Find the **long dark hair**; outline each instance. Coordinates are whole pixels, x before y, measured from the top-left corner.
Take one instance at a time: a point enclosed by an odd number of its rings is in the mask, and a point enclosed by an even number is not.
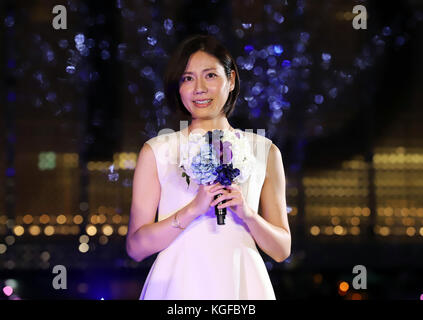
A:
[[[198,34],[189,37],[179,44],[175,51],[172,55],[166,69],[164,77],[164,89],[166,98],[170,106],[173,110],[178,109],[184,114],[191,115],[189,111],[184,106],[181,100],[179,92],[180,81],[189,59],[194,52],[203,51],[217,58],[223,67],[228,80],[230,79],[231,71],[235,70],[235,85],[233,90],[229,93],[228,98],[222,110],[227,118],[232,114],[240,91],[239,73],[235,62],[228,50],[215,38],[209,35],[199,35]]]

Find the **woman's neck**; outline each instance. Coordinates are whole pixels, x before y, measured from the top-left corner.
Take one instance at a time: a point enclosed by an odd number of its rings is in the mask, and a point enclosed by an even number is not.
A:
[[[211,131],[216,129],[225,130],[234,130],[229,123],[226,117],[222,117],[222,118],[206,120],[202,119],[192,119],[191,123],[188,127],[188,133],[189,133],[197,129],[200,129],[206,131]]]

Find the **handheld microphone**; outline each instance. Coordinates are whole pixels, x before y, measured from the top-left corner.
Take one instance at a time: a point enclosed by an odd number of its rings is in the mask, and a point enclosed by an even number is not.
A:
[[[224,225],[225,223],[225,217],[227,212],[226,208],[218,208],[217,206],[226,202],[228,200],[224,200],[215,206],[215,214],[217,218],[217,224],[220,225]],[[214,198],[215,200],[221,196],[223,195],[219,194],[217,195],[215,195]]]

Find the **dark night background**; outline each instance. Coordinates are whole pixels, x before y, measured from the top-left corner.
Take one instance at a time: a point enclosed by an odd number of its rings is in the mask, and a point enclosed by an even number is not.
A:
[[[234,128],[266,129],[266,135],[281,149],[287,181],[286,189],[292,240],[292,255],[279,265],[262,253],[278,299],[404,299],[423,300],[422,252],[423,226],[423,132],[422,128],[423,84],[423,0],[389,1],[224,0],[191,1],[118,0],[114,1],[44,1],[2,0],[0,4],[0,164],[0,288],[13,287],[13,294],[0,293],[0,299],[137,299],[155,255],[137,264],[125,253],[125,239],[130,211],[134,165],[143,143],[165,127],[180,130],[179,121],[187,119],[168,107],[163,92],[163,73],[170,54],[180,41],[194,33],[213,34],[230,50],[240,70],[241,90],[236,109],[229,121]],[[52,286],[54,265],[64,265],[67,270],[68,290],[55,290]],[[52,8],[59,3],[67,8],[67,30],[54,30]],[[355,30],[352,25],[354,5],[365,5],[368,14],[367,29]],[[354,265],[365,265],[367,272],[367,289],[352,289]],[[343,281],[349,284],[348,290],[341,291]]]

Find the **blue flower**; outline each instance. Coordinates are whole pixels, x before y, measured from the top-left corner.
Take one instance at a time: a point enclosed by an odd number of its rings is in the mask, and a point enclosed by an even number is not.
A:
[[[240,170],[236,168],[234,169],[232,165],[232,163],[228,164],[230,165],[226,164],[220,165],[220,166],[216,168],[216,172],[214,173],[218,176],[217,177],[216,181],[223,185],[231,185],[235,177],[236,177],[240,174]]]
[[[200,147],[200,153],[194,157],[192,161],[191,168],[195,178],[199,184],[206,184],[214,182],[217,176],[216,169],[220,164],[219,158],[218,158],[214,149],[208,144],[205,144]]]

